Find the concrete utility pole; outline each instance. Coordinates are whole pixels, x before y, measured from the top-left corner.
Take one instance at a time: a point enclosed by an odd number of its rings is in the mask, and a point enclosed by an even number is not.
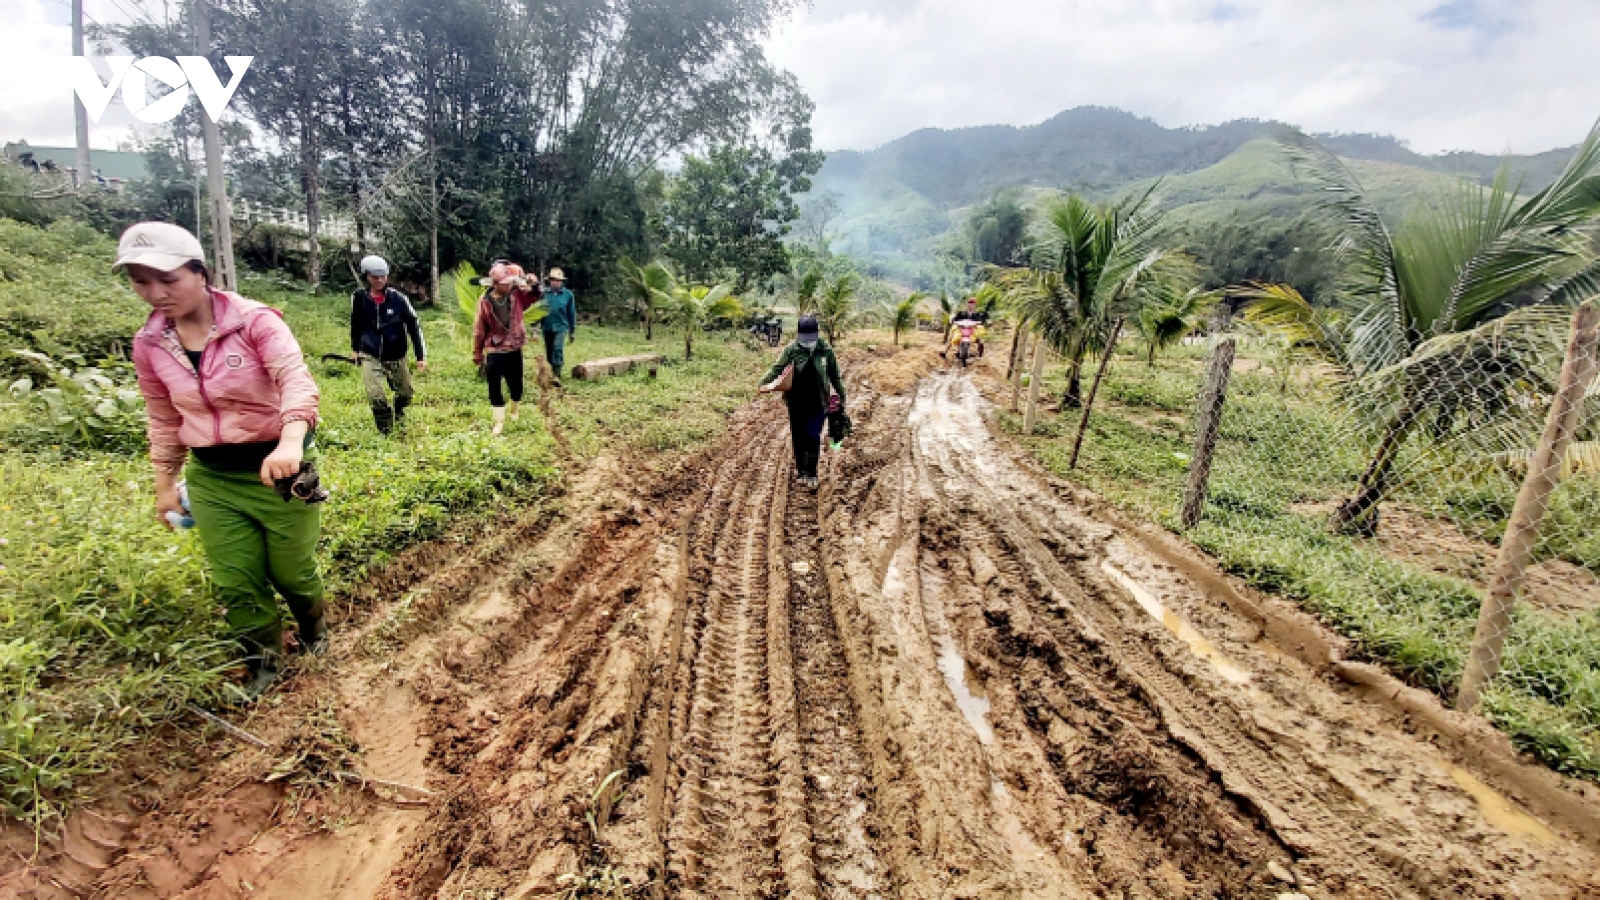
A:
[[[218,125],[201,104],[200,112],[212,227],[212,269],[215,283],[225,290],[236,290],[237,284],[233,253],[231,225],[231,208],[227,194],[223,167],[220,131]],[[209,0],[194,0],[192,7],[197,55],[209,57],[211,48]]]
[[[76,186],[81,186],[93,182],[89,143],[88,120],[85,106],[74,91],[76,138],[76,170],[74,180]],[[71,25],[72,52],[74,56],[85,56],[83,28],[83,0],[72,0],[71,11],[72,20]]]

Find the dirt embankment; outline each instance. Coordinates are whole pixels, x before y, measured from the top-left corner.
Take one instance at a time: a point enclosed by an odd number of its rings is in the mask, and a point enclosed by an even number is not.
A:
[[[412,589],[342,635],[327,666],[247,723],[274,746],[227,753],[197,788],[95,837],[100,851],[86,862],[65,851],[33,870],[32,896],[426,898],[586,896],[870,898],[906,897],[1338,898],[1585,897],[1600,892],[1592,835],[1567,834],[1505,800],[1440,751],[1284,652],[1263,629],[1070,492],[1041,476],[990,433],[971,375],[936,370],[929,350],[851,365],[857,434],[843,451],[825,455],[822,491],[804,492],[790,478],[786,425],[769,401],[738,412],[719,446],[650,486],[629,487],[617,466],[590,473],[581,512],[551,524],[542,519],[472,550],[443,557]],[[437,792],[426,806],[392,793],[261,783],[308,719],[355,740],[362,772]]]

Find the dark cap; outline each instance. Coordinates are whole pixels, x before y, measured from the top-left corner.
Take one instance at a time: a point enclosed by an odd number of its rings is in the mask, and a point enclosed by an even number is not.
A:
[[[812,315],[801,316],[798,322],[798,334],[805,335],[809,334],[814,335],[819,332],[819,328],[817,318]]]

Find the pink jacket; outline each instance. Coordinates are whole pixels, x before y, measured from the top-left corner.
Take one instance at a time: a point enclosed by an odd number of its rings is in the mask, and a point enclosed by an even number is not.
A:
[[[188,448],[277,440],[285,423],[301,419],[314,427],[318,418],[319,391],[301,355],[300,347],[278,310],[235,294],[212,289],[214,323],[197,373],[186,355],[170,320],[155,312],[133,341],[133,360],[149,417],[148,434],[152,463],[173,472],[185,462]]]
[[[512,289],[510,322],[501,323],[493,311],[489,298],[491,293],[486,291],[480,299],[473,334],[473,363],[481,366],[486,352],[507,352],[520,349],[525,346],[527,336],[525,322],[525,312],[539,302],[541,295],[537,288],[533,290],[518,289]]]

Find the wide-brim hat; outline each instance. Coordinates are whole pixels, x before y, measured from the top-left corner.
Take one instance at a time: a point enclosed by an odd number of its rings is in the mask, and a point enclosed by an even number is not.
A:
[[[557,267],[551,269],[548,275],[549,280],[556,281],[556,280],[563,281],[567,280],[563,270]]]
[[[185,228],[174,224],[162,222],[142,222],[130,226],[119,239],[117,257],[111,268],[117,269],[130,265],[141,265],[165,272],[173,271],[192,261],[205,262],[205,252],[199,240]]]

